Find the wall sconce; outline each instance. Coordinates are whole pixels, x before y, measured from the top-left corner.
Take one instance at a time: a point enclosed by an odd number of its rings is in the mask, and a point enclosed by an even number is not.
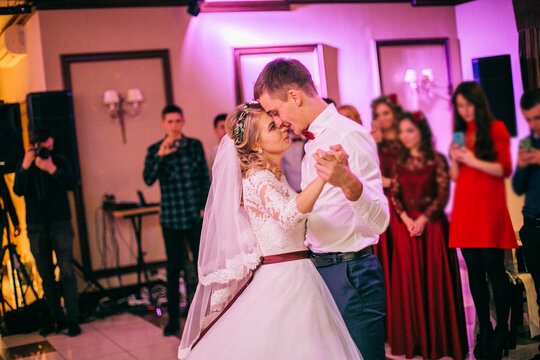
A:
[[[115,90],[105,90],[103,103],[108,106],[108,111],[111,118],[119,120],[121,127],[123,143],[126,143],[125,126],[124,119],[126,115],[133,117],[140,115],[140,104],[144,99],[141,90],[137,88],[133,88],[128,90],[126,98],[122,96]]]
[[[434,83],[433,69],[427,68],[422,70],[420,80],[417,76],[417,71],[413,69],[407,69],[405,73],[404,80],[409,86],[412,90],[425,95],[432,97],[433,95],[432,89],[436,87]]]

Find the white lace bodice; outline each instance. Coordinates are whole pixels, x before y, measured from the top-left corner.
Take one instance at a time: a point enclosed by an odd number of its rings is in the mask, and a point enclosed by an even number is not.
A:
[[[304,246],[305,232],[305,221],[308,214],[303,214],[298,211],[296,201],[297,193],[289,186],[284,176],[281,181],[276,178],[274,174],[267,170],[260,170],[252,174],[247,178],[243,180],[243,201],[263,255],[269,255],[304,250],[308,249]]]

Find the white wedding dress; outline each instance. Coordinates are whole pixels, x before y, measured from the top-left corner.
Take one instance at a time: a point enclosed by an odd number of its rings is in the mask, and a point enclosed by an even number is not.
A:
[[[262,265],[255,273],[252,281],[231,306],[216,322],[190,352],[188,360],[240,359],[301,360],[362,359],[360,354],[352,339],[329,291],[309,258]],[[279,181],[269,170],[256,172],[243,181],[243,200],[256,236],[262,255],[266,256],[306,250],[304,244],[306,216],[297,211],[295,198],[297,194],[287,183],[285,179]]]

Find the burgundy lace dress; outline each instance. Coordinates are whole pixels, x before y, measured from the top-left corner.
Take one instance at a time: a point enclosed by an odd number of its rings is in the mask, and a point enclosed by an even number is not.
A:
[[[390,290],[391,284],[392,242],[392,230],[397,222],[397,218],[390,200],[390,188],[385,188],[384,192],[389,201],[390,217],[389,225],[387,231],[381,234],[378,243],[375,247],[375,252],[381,264],[385,278],[386,296],[387,299],[391,299],[391,294]],[[399,140],[383,140],[378,146],[378,153],[380,162],[380,166],[382,177],[391,178],[394,165],[403,147]],[[391,310],[391,303],[387,300],[386,322],[386,339],[389,343],[391,339],[391,329],[392,325]]]
[[[395,164],[391,187],[391,201],[398,216],[405,211],[413,220],[423,214],[429,218],[422,235],[418,237],[411,237],[404,223],[400,219],[392,230],[393,236],[390,309],[392,321],[390,346],[393,354],[398,355],[404,354],[409,358],[419,355],[426,359],[438,359],[444,356],[449,356],[455,359],[463,359],[466,353],[467,345],[464,314],[458,264],[455,249],[448,248],[448,221],[444,212],[449,196],[449,178],[447,162],[443,155],[436,153],[433,159],[409,156],[405,162]]]

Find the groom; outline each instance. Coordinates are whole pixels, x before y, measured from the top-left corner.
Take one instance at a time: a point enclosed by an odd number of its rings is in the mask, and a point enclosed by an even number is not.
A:
[[[305,156],[302,161],[302,189],[319,175],[328,182],[308,218],[307,225],[306,243],[312,252],[312,259],[332,294],[354,341],[366,360],[385,359],[384,338],[385,292],[383,276],[379,262],[373,252],[373,247],[378,241],[379,234],[385,231],[389,221],[388,203],[383,193],[376,146],[368,132],[361,126],[340,115],[333,104],[329,105],[318,95],[308,70],[297,60],[278,59],[268,63],[259,76],[254,87],[254,96],[273,119],[277,126],[287,126],[297,134],[304,133],[309,140],[305,146]]]

